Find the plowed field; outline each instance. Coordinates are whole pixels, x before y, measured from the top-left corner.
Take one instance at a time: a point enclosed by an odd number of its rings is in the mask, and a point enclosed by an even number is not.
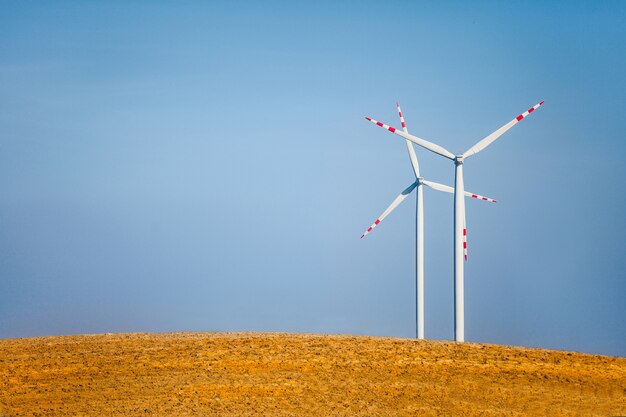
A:
[[[478,344],[424,341],[390,338],[280,334],[174,333],[77,336],[0,340],[0,416],[229,416],[252,415],[285,416],[537,416],[609,416],[626,415],[626,359],[566,352]]]

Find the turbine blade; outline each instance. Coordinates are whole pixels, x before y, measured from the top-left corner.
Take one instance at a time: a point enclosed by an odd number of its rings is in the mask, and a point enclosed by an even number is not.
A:
[[[403,130],[406,133],[408,133],[408,129],[407,129],[405,121],[402,113],[401,108],[398,102],[397,103],[397,107],[401,123]]]
[[[454,188],[446,185],[426,180],[422,180],[423,184],[435,190],[450,193],[454,193]],[[474,198],[485,201],[492,202],[496,203],[496,200],[476,194],[468,191],[464,191],[464,195],[468,197]]]
[[[427,186],[438,191],[440,191],[450,193],[454,193],[454,188],[446,185],[426,180],[422,180],[422,183]]]
[[[466,261],[468,260],[467,241],[467,235],[466,216],[465,212],[464,210],[463,217],[463,244],[464,256],[464,260]]]
[[[369,121],[375,124],[412,142],[433,152],[452,160],[454,160],[455,156],[444,148],[431,142],[422,139],[410,134],[403,131],[400,131],[393,127],[382,123],[368,117],[364,117]]]
[[[491,203],[496,203],[497,201],[488,197],[485,197],[474,193],[468,192],[464,192],[465,196],[466,196],[484,201],[493,202]]]
[[[484,149],[506,132],[515,125],[539,107],[545,103],[542,101],[529,109],[525,112],[519,115],[515,118],[497,130],[481,140],[465,152],[462,157],[466,158],[476,154]]]
[[[416,181],[404,190],[387,208],[366,231],[362,234],[361,238],[365,237],[368,234],[383,220],[414,190],[418,184]]]
[[[415,151],[412,142],[406,139],[405,139],[411,162],[414,173],[416,178],[420,178],[419,165]],[[403,131],[408,134],[408,132],[401,108],[400,107],[399,103],[396,103],[398,112],[400,119]]]

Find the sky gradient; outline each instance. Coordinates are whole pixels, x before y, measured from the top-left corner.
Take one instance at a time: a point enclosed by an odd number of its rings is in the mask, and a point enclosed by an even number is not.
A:
[[[297,5],[287,2],[184,2],[135,2],[12,2],[3,4],[0,20],[0,338],[83,333],[189,331],[274,331],[357,334],[408,337],[414,336],[414,204],[412,195],[364,240],[358,238],[392,200],[414,180],[403,140],[366,122],[363,115],[399,126],[394,102],[400,101],[410,132],[458,153],[543,99],[546,104],[465,165],[465,189],[497,199],[497,204],[466,201],[469,257],[465,267],[466,340],[561,349],[626,356],[626,287],[624,167],[626,119],[626,2],[475,3],[451,2],[352,2]],[[425,190],[426,338],[453,339],[452,197]],[[424,178],[453,185],[453,163],[417,148]]]

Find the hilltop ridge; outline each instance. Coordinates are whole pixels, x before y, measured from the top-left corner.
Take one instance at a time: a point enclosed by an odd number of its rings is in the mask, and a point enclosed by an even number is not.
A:
[[[141,333],[69,336],[0,340],[0,416],[93,416],[112,415],[121,416],[152,415],[164,416],[249,415],[292,416],[310,415],[415,416],[503,416],[588,415],[609,416],[626,414],[626,358],[505,346],[375,337],[271,333],[185,333],[145,334]]]

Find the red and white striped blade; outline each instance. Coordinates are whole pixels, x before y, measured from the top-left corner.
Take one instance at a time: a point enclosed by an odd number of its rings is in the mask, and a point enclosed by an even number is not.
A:
[[[407,139],[405,139],[411,162],[416,178],[419,178],[420,176],[419,164],[417,158],[412,142]],[[403,131],[408,134],[408,131],[403,115],[402,111],[398,102],[396,104],[402,127]]]
[[[469,192],[465,192],[464,194],[469,197],[484,201],[495,203],[498,201],[494,199]]]
[[[464,260],[466,261],[468,260],[467,241],[467,234],[466,217],[464,212],[463,221],[463,242]]]
[[[397,131],[397,129],[391,126],[385,124],[374,119],[368,117],[364,117],[367,118],[365,119],[385,129],[391,131],[389,132],[396,133]],[[400,134],[399,132],[396,134]]]
[[[365,237],[368,234],[383,220],[413,191],[416,187],[418,183],[414,182],[401,193],[387,208],[366,231],[362,234],[361,238]]]
[[[455,156],[444,148],[431,142],[425,140],[400,130],[368,117],[364,117],[369,121],[379,126],[408,140],[433,152],[452,160],[454,160]]]
[[[537,104],[523,113],[519,115],[515,118],[497,130],[481,140],[464,153],[463,156],[465,158],[476,154],[484,149],[506,132],[515,125],[535,110],[544,104],[544,101]]]
[[[444,192],[450,193],[454,193],[454,188],[446,185],[426,180],[422,180],[423,184],[433,189]],[[484,201],[492,202],[496,203],[496,200],[476,194],[471,192],[465,191],[464,194],[465,196],[477,199]]]
[[[404,132],[408,133],[408,129],[407,129],[406,125],[402,112],[401,108],[398,102],[397,103],[397,108],[399,115],[401,123],[402,128]]]

